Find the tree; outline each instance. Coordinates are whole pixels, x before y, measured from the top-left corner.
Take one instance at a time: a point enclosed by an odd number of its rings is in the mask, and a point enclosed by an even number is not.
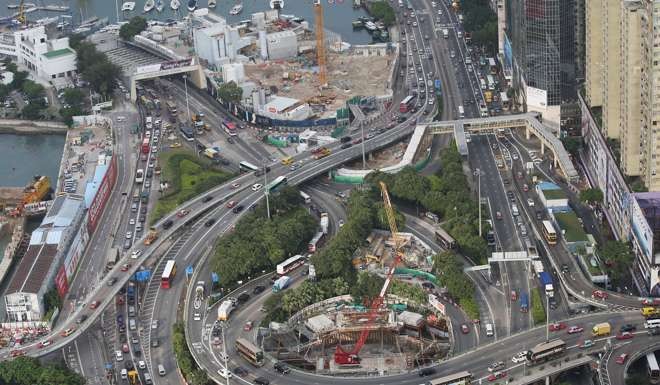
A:
[[[618,281],[628,275],[628,269],[632,264],[634,256],[628,243],[618,241],[607,241],[603,246],[599,245],[597,249],[599,255],[608,267],[608,272],[612,281]]]
[[[354,301],[366,303],[376,297],[379,293],[384,283],[384,279],[378,276],[364,272],[360,272],[357,276],[357,281],[350,287],[350,293]]]
[[[581,137],[564,136],[561,140],[562,143],[567,152],[573,156],[573,157],[577,157],[580,149],[582,146],[582,141]]]
[[[236,103],[240,102],[242,99],[243,90],[233,81],[229,81],[231,82],[221,84],[218,88],[218,96],[225,101]]]
[[[82,106],[85,96],[81,90],[77,88],[66,88],[64,91],[63,98],[65,103],[71,106]]]
[[[371,15],[377,19],[383,22],[386,26],[390,26],[395,23],[396,19],[394,11],[390,4],[384,1],[380,2],[375,2],[371,4],[370,11]]]
[[[24,71],[15,71],[14,74],[14,78],[10,86],[13,90],[18,90],[22,89],[24,81],[28,78],[29,74],[28,72]]]
[[[580,192],[579,197],[580,201],[589,204],[601,204],[604,198],[602,190],[596,187],[597,188],[589,188]]]
[[[54,365],[41,365],[38,359],[29,357],[21,357],[8,361],[0,362],[0,384],[25,385],[82,385],[86,382],[83,377],[65,367]]]
[[[41,104],[36,101],[31,102],[31,103],[24,106],[21,112],[22,119],[32,120],[36,120],[42,118],[43,100]]]
[[[85,40],[85,36],[80,34],[75,33],[70,35],[69,36],[69,45],[72,49],[77,50],[81,42]]]
[[[124,40],[132,40],[134,36],[139,34],[147,28],[147,22],[145,18],[138,16],[134,16],[128,23],[121,26],[119,33],[120,37]]]
[[[31,80],[24,80],[22,87],[22,91],[25,93],[29,100],[34,100],[40,98],[44,96],[45,91],[43,86]]]

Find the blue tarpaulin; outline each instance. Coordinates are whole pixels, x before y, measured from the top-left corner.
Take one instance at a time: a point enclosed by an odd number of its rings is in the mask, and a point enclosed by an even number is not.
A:
[[[219,283],[219,277],[217,273],[213,272],[211,274],[211,279],[212,283],[216,284]]]

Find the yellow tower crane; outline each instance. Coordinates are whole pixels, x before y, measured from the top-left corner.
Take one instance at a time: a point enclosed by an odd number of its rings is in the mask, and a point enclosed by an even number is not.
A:
[[[314,0],[315,21],[316,27],[316,41],[317,59],[319,70],[319,88],[323,88],[327,86],[327,71],[326,62],[325,39],[324,32],[323,9],[320,0]]]
[[[16,20],[22,24],[23,25],[27,25],[27,19],[24,10],[24,0],[21,0],[19,4],[18,11],[18,16],[17,14]]]

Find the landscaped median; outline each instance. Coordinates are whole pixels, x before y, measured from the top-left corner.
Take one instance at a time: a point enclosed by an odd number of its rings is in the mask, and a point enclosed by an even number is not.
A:
[[[234,177],[234,174],[223,171],[216,167],[209,159],[197,157],[189,150],[175,150],[173,151],[166,151],[161,154],[159,162],[162,168],[161,181],[166,182],[168,187],[162,194],[158,200],[151,215],[150,222],[154,223],[165,215],[169,213],[182,203],[212,188],[221,184]]]
[[[546,314],[543,305],[539,289],[535,287],[531,289],[531,294],[532,316],[534,325],[539,325],[546,322]]]

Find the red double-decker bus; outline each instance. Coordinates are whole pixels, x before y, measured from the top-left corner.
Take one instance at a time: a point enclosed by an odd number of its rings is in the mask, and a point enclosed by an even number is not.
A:
[[[235,136],[239,134],[237,134],[237,129],[236,124],[230,121],[223,121],[222,125],[224,130],[227,134],[231,136]]]
[[[399,110],[402,113],[406,113],[412,110],[413,104],[414,106],[414,101],[415,97],[412,95],[408,95],[405,99],[401,101],[400,105]]]
[[[176,274],[176,267],[175,260],[168,260],[166,263],[165,268],[162,274],[161,279],[161,287],[166,289],[171,287],[174,278]]]
[[[143,154],[149,154],[150,148],[150,139],[146,137],[143,140],[141,147],[141,150]]]

